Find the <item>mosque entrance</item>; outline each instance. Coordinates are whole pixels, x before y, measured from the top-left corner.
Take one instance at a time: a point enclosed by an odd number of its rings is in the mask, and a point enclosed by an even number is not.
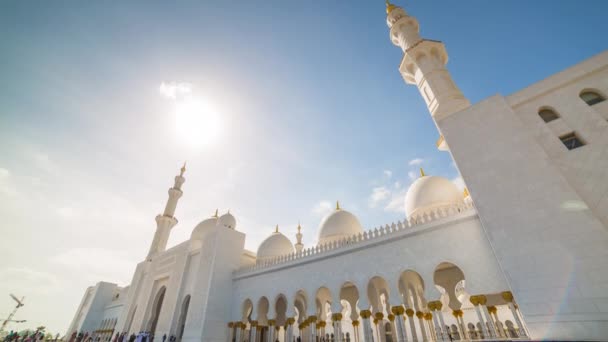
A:
[[[147,330],[151,333],[155,333],[156,328],[158,321],[159,316],[162,306],[166,290],[166,286],[163,286],[158,292],[155,298],[154,303],[152,310],[152,315],[148,325],[149,329]]]
[[[183,335],[187,316],[189,305],[190,299],[190,295],[187,295],[184,300],[183,302],[181,311],[178,323],[178,336],[177,340],[178,342],[182,340]]]

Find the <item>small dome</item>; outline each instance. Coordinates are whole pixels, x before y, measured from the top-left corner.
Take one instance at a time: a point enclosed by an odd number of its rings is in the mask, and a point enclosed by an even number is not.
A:
[[[294,247],[290,240],[286,236],[280,233],[278,229],[262,242],[259,247],[257,253],[257,259],[261,261],[280,256],[289,254],[294,252]]]
[[[191,235],[191,240],[202,240],[206,234],[214,228],[215,228],[219,220],[215,217],[211,217],[202,221],[196,226]]]
[[[236,220],[234,216],[229,212],[220,217],[218,223],[221,227],[227,227],[225,228],[235,229],[236,227]]]
[[[319,227],[318,243],[323,244],[339,240],[353,236],[363,232],[363,229],[357,217],[348,211],[341,209],[338,204],[335,210],[323,219]]]
[[[456,206],[463,203],[462,193],[458,189],[455,184],[445,178],[436,176],[422,176],[412,183],[407,192],[405,198],[405,210],[408,219],[422,215],[435,209],[450,207]]]

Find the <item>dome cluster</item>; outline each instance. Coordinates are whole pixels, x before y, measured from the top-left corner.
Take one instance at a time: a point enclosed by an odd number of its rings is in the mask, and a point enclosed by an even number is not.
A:
[[[421,177],[412,183],[405,196],[405,211],[408,220],[415,220],[424,215],[439,210],[459,207],[470,198],[465,190],[465,199],[453,182],[445,178],[436,176],[426,176],[421,169]],[[346,239],[365,232],[357,217],[349,211],[343,209],[336,202],[336,208],[322,219],[318,229],[318,244],[322,245]],[[290,254],[302,250],[303,246],[301,241],[302,235],[298,226],[297,243],[295,247],[288,237],[281,233],[277,226],[272,234],[262,241],[257,251],[257,261],[263,261]],[[191,240],[203,240],[207,234],[217,227],[236,229],[236,219],[230,212],[218,217],[217,210],[215,215],[199,223],[192,232]]]
[[[217,226],[223,227],[231,229],[236,229],[236,220],[234,216],[229,212],[218,217],[217,210],[215,215],[200,222],[195,228],[192,232],[190,240],[203,240],[207,234],[213,230]]]

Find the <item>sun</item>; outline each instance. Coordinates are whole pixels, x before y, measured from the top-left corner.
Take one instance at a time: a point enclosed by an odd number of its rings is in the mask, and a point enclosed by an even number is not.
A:
[[[221,127],[219,115],[215,109],[207,102],[197,98],[192,97],[188,97],[176,101],[175,108],[176,132],[180,140],[187,145],[191,147],[202,147],[215,142],[220,132]]]

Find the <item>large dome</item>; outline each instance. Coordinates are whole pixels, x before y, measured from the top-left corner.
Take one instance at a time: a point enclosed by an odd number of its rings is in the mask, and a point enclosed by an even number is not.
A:
[[[412,183],[407,192],[405,198],[405,209],[408,219],[417,217],[436,209],[456,206],[463,203],[462,195],[454,183],[445,178],[436,176],[422,176]]]
[[[363,229],[357,217],[348,211],[341,209],[338,204],[335,210],[323,219],[319,227],[318,243],[323,244],[344,239],[363,232]]]
[[[294,247],[290,240],[286,236],[279,232],[278,229],[263,241],[260,245],[257,252],[257,259],[261,261],[280,256],[286,255],[294,252]]]
[[[196,226],[191,235],[191,240],[202,240],[207,233],[207,232],[211,231],[214,227],[216,227],[218,221],[217,217],[212,217],[202,221]]]

